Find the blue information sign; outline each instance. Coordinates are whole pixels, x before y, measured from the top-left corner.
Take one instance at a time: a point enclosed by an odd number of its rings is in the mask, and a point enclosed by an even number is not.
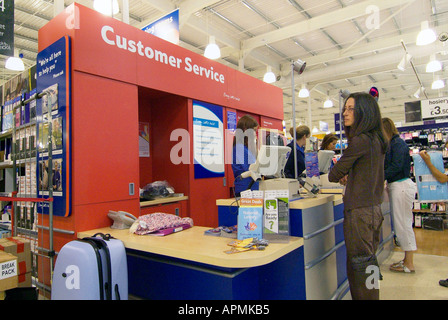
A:
[[[70,215],[71,193],[70,134],[70,96],[71,92],[70,73],[70,40],[69,36],[64,36],[45,49],[38,53],[36,73],[37,78],[36,85],[38,94],[44,94],[41,99],[37,100],[36,110],[37,120],[37,141],[38,145],[37,160],[37,169],[38,193],[40,197],[47,197],[50,193],[50,187],[53,191],[53,215],[66,217]],[[48,213],[48,203],[38,203],[38,213]],[[52,172],[49,172],[50,162],[51,161]],[[49,148],[51,142],[51,155]],[[51,127],[51,135],[48,134]]]

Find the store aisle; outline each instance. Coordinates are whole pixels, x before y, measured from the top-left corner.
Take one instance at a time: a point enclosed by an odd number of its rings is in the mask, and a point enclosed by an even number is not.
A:
[[[383,275],[383,281],[380,282],[380,300],[448,300],[448,288],[439,285],[439,280],[448,278],[448,256],[441,256],[425,254],[414,254],[414,264],[416,267],[416,272],[412,274],[407,274],[389,271],[389,265],[400,260],[404,257],[403,252],[395,251],[385,260],[381,266],[381,271]]]
[[[448,247],[446,244],[448,240],[448,230],[441,231],[437,231],[414,228],[418,249],[414,256],[414,264],[417,271],[413,274],[406,274],[389,271],[389,265],[404,258],[404,254],[398,247],[383,263],[381,268],[384,278],[380,283],[380,298],[383,300],[448,300],[448,288],[439,285],[439,280],[448,278]]]

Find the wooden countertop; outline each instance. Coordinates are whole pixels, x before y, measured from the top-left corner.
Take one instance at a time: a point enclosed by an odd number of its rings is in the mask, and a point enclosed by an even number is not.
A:
[[[335,200],[336,195],[332,194],[319,194],[313,198],[306,198],[290,201],[290,209],[305,209],[310,208],[324,204],[331,201]],[[236,201],[233,197],[228,199],[220,199],[216,200],[216,205],[221,206],[236,206]]]
[[[222,267],[231,268],[241,268],[254,267],[270,263],[303,245],[303,239],[296,237],[289,237],[289,243],[270,243],[264,251],[253,250],[234,254],[229,254],[223,253],[231,248],[227,244],[234,239],[211,236],[205,236],[204,231],[211,228],[195,226],[189,229],[165,236],[138,235],[130,233],[128,229],[121,230],[113,229],[109,227],[80,232],[77,233],[78,238],[89,237],[99,232],[107,234],[108,233],[115,238],[120,239],[124,244],[126,248],[133,249],[156,254]]]
[[[182,196],[178,197],[168,197],[156,199],[155,200],[145,201],[140,202],[140,207],[150,206],[155,205],[167,203],[172,203],[185,200],[188,200],[188,196]]]

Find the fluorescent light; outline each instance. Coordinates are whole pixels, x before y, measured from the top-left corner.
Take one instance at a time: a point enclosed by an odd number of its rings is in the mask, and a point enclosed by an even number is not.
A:
[[[305,85],[306,84],[303,84],[298,96],[302,98],[310,97],[309,96],[309,92]]]
[[[210,59],[214,60],[220,58],[221,55],[219,47],[216,45],[214,36],[210,36],[209,39],[209,43],[206,48],[204,54],[204,56]]]
[[[276,81],[276,77],[274,73],[272,71],[270,66],[267,67],[267,71],[264,75],[263,81],[267,83],[274,83]]]
[[[413,56],[406,52],[405,54],[398,65],[397,66],[398,69],[402,71],[405,71],[407,65],[410,61],[412,57]]]
[[[94,0],[93,4],[93,8],[97,11],[101,13],[106,15],[117,14],[119,11],[119,5],[117,0]]]
[[[436,59],[435,54],[434,54],[430,56],[430,62],[427,64],[426,68],[426,72],[428,73],[432,72],[436,72],[442,70],[442,66],[441,62]]]
[[[421,24],[421,30],[417,36],[416,45],[423,46],[423,45],[427,45],[435,41],[436,41],[437,37],[435,33],[432,29],[429,28],[429,22],[424,20]]]
[[[328,97],[327,98],[327,99],[324,103],[324,108],[329,108],[333,107],[333,103],[331,99]]]
[[[434,90],[440,89],[445,87],[445,85],[444,81],[440,79],[441,78],[437,76],[432,84],[431,88]]]
[[[9,57],[6,62],[5,64],[5,68],[10,70],[17,71],[24,71],[25,69],[24,64],[21,58],[17,57]]]

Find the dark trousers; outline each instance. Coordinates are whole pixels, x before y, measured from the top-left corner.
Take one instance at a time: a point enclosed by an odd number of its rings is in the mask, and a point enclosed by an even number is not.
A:
[[[344,219],[343,226],[345,242],[347,253],[347,274],[351,295],[353,300],[379,300],[379,290],[365,283],[370,280],[375,276],[374,272],[370,273],[370,269],[359,272],[353,263],[353,258],[363,256],[371,256],[376,253],[380,239],[380,229],[382,224],[383,218],[380,205],[353,209],[344,211]],[[376,273],[379,274],[379,268]],[[380,279],[374,279],[377,281]]]

